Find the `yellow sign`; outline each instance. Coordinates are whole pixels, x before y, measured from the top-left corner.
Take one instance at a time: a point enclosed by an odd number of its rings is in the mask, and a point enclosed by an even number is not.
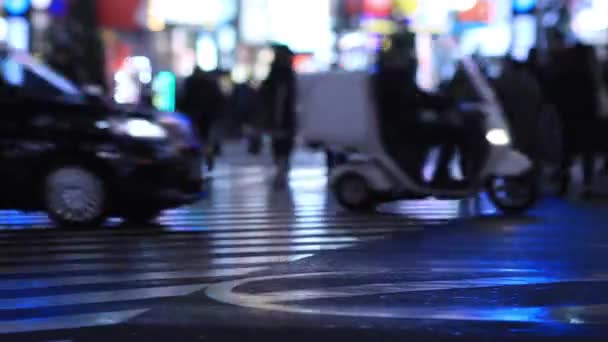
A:
[[[412,17],[410,16],[416,15],[415,14],[419,7],[419,1],[421,0],[395,0],[394,5],[395,3],[395,8],[397,12],[407,17]]]
[[[363,28],[367,31],[373,33],[384,35],[388,35],[393,33],[396,31],[397,27],[395,23],[389,20],[375,19],[377,20],[371,20],[363,23]]]

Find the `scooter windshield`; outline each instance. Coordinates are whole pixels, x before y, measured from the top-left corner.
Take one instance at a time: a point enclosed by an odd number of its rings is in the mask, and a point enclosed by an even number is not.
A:
[[[475,105],[483,107],[482,112],[486,114],[486,118],[490,129],[495,128],[508,129],[508,125],[501,105],[494,90],[486,77],[483,73],[477,61],[471,56],[462,53],[456,41],[450,36],[440,37],[438,41],[440,45],[447,53],[452,62],[456,62],[457,67],[462,77],[466,79],[466,83],[472,94],[473,92]],[[470,97],[464,97],[464,100],[470,100]]]
[[[462,53],[457,43],[453,37],[445,36],[438,39],[440,44],[445,49],[452,60],[457,63],[470,85],[474,88],[477,98],[483,102],[488,103],[496,103],[496,98],[495,93],[481,70],[478,63],[470,56]]]

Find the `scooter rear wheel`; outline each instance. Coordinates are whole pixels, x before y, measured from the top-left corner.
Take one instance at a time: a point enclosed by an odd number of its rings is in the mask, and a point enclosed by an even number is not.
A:
[[[534,172],[518,177],[493,177],[489,182],[487,187],[489,196],[494,205],[502,212],[509,215],[519,215],[523,214],[532,208],[538,200],[539,192],[537,181]]]
[[[355,173],[351,173],[340,176],[340,178],[336,180],[334,187],[334,193],[337,200],[340,205],[349,210],[358,212],[363,211],[368,211],[374,208],[373,194],[367,180],[362,176]]]

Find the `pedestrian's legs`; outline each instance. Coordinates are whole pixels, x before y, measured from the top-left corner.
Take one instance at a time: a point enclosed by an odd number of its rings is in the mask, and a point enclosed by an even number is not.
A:
[[[327,164],[328,171],[331,171],[336,165],[336,155],[330,150],[326,150],[326,154]]]
[[[290,138],[273,138],[272,143],[273,156],[276,169],[275,185],[281,187],[285,186],[287,183],[290,166],[290,158],[293,147],[293,140]]]
[[[563,154],[561,164],[559,170],[560,174],[558,195],[563,197],[567,195],[570,187],[571,179],[570,169],[572,165],[573,161],[573,157],[570,151],[566,149]]]
[[[593,153],[586,152],[582,154],[583,174],[584,189],[583,196],[586,197],[591,197],[593,192],[593,187],[592,189],[593,184],[595,169],[595,159]]]

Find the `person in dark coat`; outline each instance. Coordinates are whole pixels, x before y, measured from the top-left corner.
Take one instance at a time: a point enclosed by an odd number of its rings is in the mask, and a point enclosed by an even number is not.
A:
[[[183,92],[178,109],[188,115],[195,124],[200,134],[204,141],[208,142],[210,135],[210,130],[213,123],[222,112],[226,101],[217,80],[211,74],[204,71],[197,66],[191,75],[184,81]]]
[[[502,104],[512,131],[513,143],[515,148],[529,156],[533,161],[538,161],[540,149],[540,142],[538,138],[538,132],[540,121],[540,116],[543,109],[543,99],[541,87],[535,76],[526,68],[525,64],[516,61],[510,57],[506,57],[503,61],[501,75],[495,83],[497,94]]]
[[[471,151],[466,144],[467,139],[465,130],[443,121],[435,122],[425,122],[420,119],[420,112],[424,109],[430,109],[440,114],[454,106],[455,102],[452,98],[426,92],[420,89],[416,83],[417,61],[411,35],[407,33],[393,36],[390,50],[382,52],[378,59],[377,71],[372,80],[376,106],[380,116],[380,125],[384,143],[389,154],[393,156],[406,172],[421,183],[422,168],[430,147],[441,147],[452,151],[454,146],[459,146],[463,152]],[[444,153],[438,164],[434,182],[443,186],[453,183],[449,175],[449,165],[452,155]],[[416,154],[410,149],[403,148],[408,145],[414,147]]]
[[[548,73],[551,101],[555,106],[562,121],[564,145],[562,168],[563,175],[562,184],[562,193],[566,194],[570,180],[570,168],[576,156],[582,156],[583,164],[584,188],[584,197],[592,196],[595,160],[594,156],[596,148],[595,141],[597,137],[595,127],[598,121],[598,92],[595,73],[597,61],[593,47],[578,43],[571,47],[560,46],[551,53]]]
[[[262,84],[260,89],[260,93],[265,109],[265,127],[270,130],[272,137],[272,149],[274,161],[277,168],[277,185],[285,185],[290,167],[290,158],[294,145],[296,130],[296,79],[295,72],[293,68],[293,53],[287,46],[276,44],[272,46],[275,56],[268,77]]]

